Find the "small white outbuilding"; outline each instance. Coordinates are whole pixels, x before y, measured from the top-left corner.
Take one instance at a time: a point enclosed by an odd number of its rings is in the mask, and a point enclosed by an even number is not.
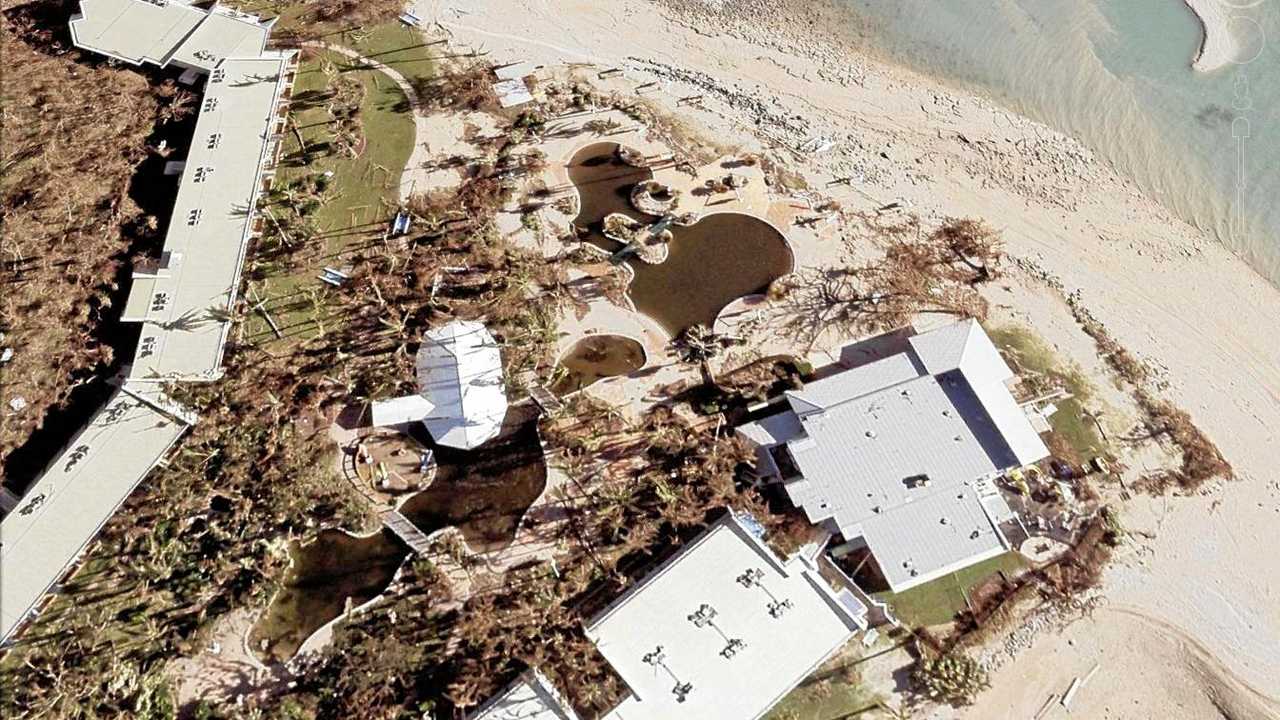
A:
[[[469,321],[457,321],[425,333],[416,361],[418,393],[372,404],[372,421],[375,426],[383,426],[422,422],[438,444],[464,449],[472,449],[495,437],[500,431],[508,406],[504,385],[502,360],[498,344],[482,323]]]

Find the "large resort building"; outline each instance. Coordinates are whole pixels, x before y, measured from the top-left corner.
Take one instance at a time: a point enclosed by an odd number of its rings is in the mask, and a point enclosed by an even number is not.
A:
[[[72,40],[80,48],[129,63],[183,68],[182,82],[195,83],[205,76],[204,93],[161,256],[135,269],[123,319],[143,323],[140,341],[120,388],[21,498],[0,492],[0,617],[0,640],[10,639],[135,487],[162,459],[196,418],[161,394],[160,382],[218,379],[247,246],[257,229],[257,198],[269,186],[284,127],[284,114],[296,67],[295,52],[265,49],[272,23],[216,5],[200,7],[177,0],[81,0],[81,12],[70,20]]]
[[[811,553],[800,552],[783,561],[765,544],[753,517],[726,514],[585,624],[586,633],[628,690],[621,702],[603,716],[605,720],[753,720],[763,715],[868,624],[868,608],[846,588],[836,593],[820,573]],[[572,720],[576,716],[541,675],[527,673],[472,714],[467,720]]]
[[[788,497],[814,523],[871,552],[891,589],[899,592],[1010,550],[1001,525],[1015,518],[993,481],[1003,472],[1044,459],[1050,453],[1008,389],[1015,377],[981,326],[970,319],[907,338],[900,352],[835,373],[775,400],[761,418],[739,428],[740,434],[758,447],[758,471],[766,480],[781,483]]]
[[[129,377],[134,382],[214,380],[221,376],[222,357],[248,243],[257,228],[256,208],[259,195],[269,185],[284,130],[284,109],[291,91],[296,64],[295,52],[265,50],[272,23],[219,6],[202,8],[174,0],[81,0],[81,13],[70,21],[72,36],[76,46],[130,63],[181,67],[208,77],[160,259],[136,269],[123,320],[144,323]]]

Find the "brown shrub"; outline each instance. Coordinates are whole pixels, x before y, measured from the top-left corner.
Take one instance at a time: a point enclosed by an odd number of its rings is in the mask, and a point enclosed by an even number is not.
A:
[[[29,404],[22,413],[0,412],[0,462],[31,435],[50,411],[66,403],[73,388],[112,363],[112,351],[100,333],[100,323],[124,297],[116,283],[117,274],[130,263],[132,250],[125,230],[148,235],[155,226],[154,218],[147,218],[129,196],[129,179],[147,155],[146,142],[155,125],[160,105],[146,77],[131,69],[117,69],[66,50],[63,34],[68,9],[55,2],[37,2],[6,11],[0,24],[0,41],[4,66],[13,70],[3,74],[4,127],[2,179],[0,183],[0,250],[0,331],[5,333],[4,346],[16,348],[12,361],[0,367],[4,404],[19,395]]]

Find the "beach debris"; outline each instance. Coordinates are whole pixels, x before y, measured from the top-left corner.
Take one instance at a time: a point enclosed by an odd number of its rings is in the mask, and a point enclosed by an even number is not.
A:
[[[392,222],[391,229],[391,236],[396,237],[406,234],[410,228],[412,219],[410,214],[401,208],[397,213]]]
[[[1061,706],[1069,711],[1071,703],[1078,692],[1090,681],[1100,668],[1100,663],[1095,663],[1091,669],[1083,678],[1079,676],[1073,679],[1068,689],[1063,695],[1060,701]]]
[[[611,68],[600,72],[597,76],[600,80],[621,76],[624,71],[620,68]]]
[[[14,354],[14,351],[12,347],[6,347],[0,350],[0,363],[5,363],[10,362]]]
[[[15,412],[19,412],[26,408],[28,404],[25,398],[21,396],[16,396],[8,402],[10,408]]]
[[[1040,720],[1047,714],[1059,697],[1056,693],[1050,693],[1049,695],[1038,711],[1033,715],[1032,720]]]

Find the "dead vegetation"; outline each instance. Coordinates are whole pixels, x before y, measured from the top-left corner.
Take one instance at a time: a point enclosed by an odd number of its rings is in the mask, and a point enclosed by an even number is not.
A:
[[[374,25],[393,20],[403,11],[404,4],[398,0],[306,0],[306,14],[311,21],[321,22],[342,21],[346,23]]]
[[[482,60],[457,61],[446,71],[440,72],[430,77],[412,77],[410,82],[417,95],[432,106],[445,110],[460,111],[496,111],[498,107],[497,97],[492,87],[493,81],[490,62]]]
[[[1174,488],[1193,493],[1213,478],[1231,479],[1234,470],[1214,443],[1194,422],[1188,413],[1154,394],[1150,387],[1154,374],[1146,363],[1134,356],[1116,341],[1105,327],[1081,303],[1078,297],[1070,296],[1067,301],[1078,324],[1094,341],[1102,356],[1121,381],[1128,385],[1142,416],[1143,425],[1149,437],[1168,440],[1178,451],[1181,459],[1179,467],[1150,473],[1135,483],[1135,489],[1158,496]]]
[[[988,306],[975,287],[996,277],[1001,253],[998,233],[975,219],[950,219],[927,233],[917,217],[896,220],[860,213],[854,231],[844,238],[850,257],[866,256],[868,246],[879,251],[878,258],[837,269],[803,271],[779,284],[778,294],[789,315],[788,329],[799,338],[810,343],[829,328],[857,337],[907,325],[917,314],[929,312],[984,319]]]
[[[4,408],[0,415],[0,463],[29,438],[50,412],[66,405],[74,388],[104,375],[118,361],[111,343],[121,341],[117,318],[124,300],[123,280],[134,257],[158,244],[161,223],[134,199],[155,190],[130,186],[137,170],[148,157],[147,140],[159,122],[184,118],[192,108],[190,94],[171,85],[156,84],[132,69],[118,69],[70,48],[64,25],[74,3],[51,0],[7,8],[0,23],[0,38],[4,67],[2,95],[4,136],[0,186],[0,216],[3,226],[0,259],[0,331],[6,336],[0,346],[14,348],[12,360],[0,366]],[[10,403],[20,397],[26,407],[13,412]]]
[[[662,406],[637,423],[627,421],[607,405],[579,393],[568,400],[566,412],[543,421],[543,439],[571,479],[556,499],[568,518],[543,530],[556,533],[566,547],[553,568],[542,562],[508,572],[499,592],[477,594],[450,612],[427,612],[412,588],[340,631],[336,643],[285,701],[307,713],[299,716],[391,718],[427,703],[438,711],[466,709],[490,696],[525,667],[537,666],[586,717],[596,717],[618,700],[624,688],[582,630],[582,623],[658,562],[661,553],[680,544],[729,506],[751,511],[767,525],[774,544],[793,548],[801,535],[782,518],[770,514],[753,491],[744,492],[735,484],[735,470],[752,456],[736,438],[704,423],[695,423]],[[387,648],[423,648],[404,653]]]

